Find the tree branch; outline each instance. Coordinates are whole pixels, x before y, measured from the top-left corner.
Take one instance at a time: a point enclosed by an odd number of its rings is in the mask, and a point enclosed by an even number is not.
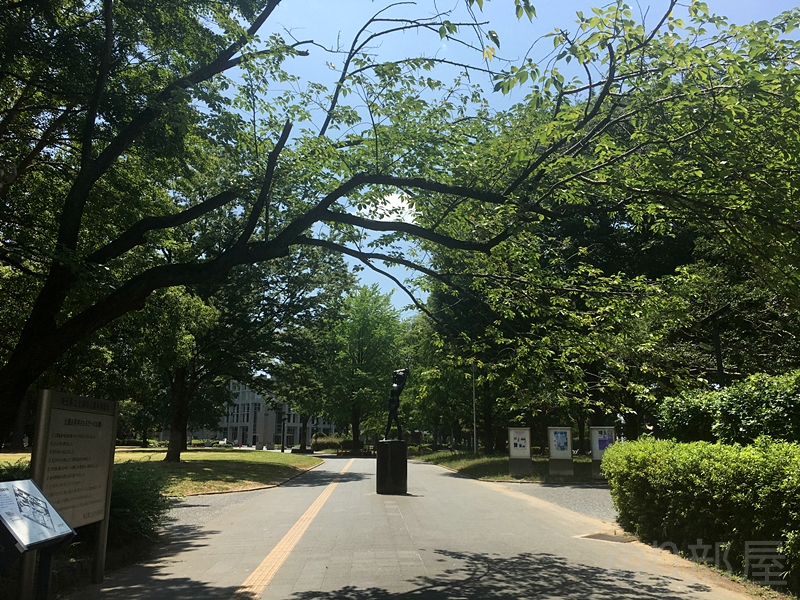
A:
[[[91,161],[96,118],[99,105],[103,95],[110,71],[111,58],[113,51],[114,36],[113,19],[113,0],[103,0],[103,17],[105,33],[103,49],[94,90],[88,103],[81,141],[81,170],[86,169]]]
[[[145,242],[145,234],[151,231],[172,228],[188,223],[236,199],[243,192],[237,189],[225,191],[183,211],[175,214],[156,217],[145,217],[133,225],[113,241],[92,253],[85,258],[86,263],[99,265],[104,264]]]
[[[493,248],[510,237],[512,231],[508,228],[500,234],[484,242],[461,240],[445,235],[437,233],[427,228],[414,224],[396,221],[381,221],[369,219],[348,213],[326,211],[322,218],[326,221],[348,224],[374,231],[397,232],[406,233],[420,239],[424,239],[451,249],[471,251],[488,252]]]
[[[256,227],[259,218],[265,206],[268,206],[270,199],[273,179],[278,157],[285,145],[289,137],[292,127],[292,123],[287,120],[280,136],[274,147],[269,154],[267,162],[267,166],[262,187],[257,200],[250,214],[248,221],[236,243],[238,245],[243,245],[247,243]],[[265,240],[269,239],[269,210],[267,209],[265,217],[266,221],[266,229]]]

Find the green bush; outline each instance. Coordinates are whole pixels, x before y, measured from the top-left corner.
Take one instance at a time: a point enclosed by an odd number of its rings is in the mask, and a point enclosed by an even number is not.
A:
[[[30,465],[28,460],[24,459],[20,459],[14,463],[0,463],[0,482],[12,481],[28,479],[30,478]]]
[[[127,438],[125,439],[117,439],[115,443],[116,446],[131,446],[142,447],[142,440],[133,438]]]
[[[164,495],[168,482],[167,476],[143,463],[133,461],[124,463],[116,464],[114,468],[110,510],[109,547],[121,547],[133,541],[154,538],[159,527],[163,524],[169,509],[173,501]],[[30,478],[29,462],[22,458],[15,463],[0,463],[0,481],[12,481]]]
[[[338,436],[326,436],[318,435],[312,439],[312,443],[311,446],[313,451],[323,451],[325,450],[335,452],[340,450],[343,438]]]
[[[109,546],[120,546],[134,540],[153,539],[156,535],[159,527],[164,523],[167,512],[174,502],[164,494],[168,481],[167,476],[159,471],[151,468],[145,463],[131,461],[117,464],[114,469],[111,499],[109,530]]]
[[[757,374],[718,392],[717,409],[717,417],[714,427],[714,433],[718,439],[725,442],[746,444],[763,435],[778,439],[796,442],[800,442],[800,370],[783,375],[777,376]]]
[[[657,433],[661,437],[674,439],[681,442],[702,441],[714,441],[713,427],[716,421],[716,404],[717,396],[716,392],[706,391],[691,391],[676,397],[665,398],[659,408]]]
[[[735,570],[743,571],[745,546],[748,541],[781,541],[791,588],[797,590],[800,582],[800,474],[800,445],[760,438],[752,446],[713,444],[706,442],[683,443],[647,439],[616,444],[606,450],[601,469],[608,481],[621,524],[647,541],[671,542],[686,553],[702,539],[704,544],[724,543],[728,545],[727,559]]]
[[[698,390],[665,399],[660,407],[657,429],[659,436],[674,439],[681,442],[718,440],[728,443],[749,444],[762,435],[787,441],[800,442],[800,370],[779,376],[756,374],[719,391]]]

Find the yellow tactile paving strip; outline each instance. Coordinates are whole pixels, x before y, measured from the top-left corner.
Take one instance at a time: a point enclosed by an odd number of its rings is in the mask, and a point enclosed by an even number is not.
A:
[[[338,484],[339,477],[347,472],[355,460],[351,459],[339,473],[336,479],[330,483],[315,501],[285,535],[275,547],[243,583],[232,596],[230,600],[254,600],[259,598],[302,537]]]

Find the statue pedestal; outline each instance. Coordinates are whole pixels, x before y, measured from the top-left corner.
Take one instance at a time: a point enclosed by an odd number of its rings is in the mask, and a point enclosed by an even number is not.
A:
[[[376,493],[381,494],[398,495],[407,493],[407,451],[406,442],[401,440],[383,440],[378,442],[377,449],[377,464]]]

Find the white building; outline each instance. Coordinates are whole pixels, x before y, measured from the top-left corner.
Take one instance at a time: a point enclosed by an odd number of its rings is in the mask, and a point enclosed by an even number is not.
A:
[[[300,415],[292,411],[286,403],[278,402],[276,397],[272,394],[266,399],[245,385],[236,381],[230,381],[230,389],[234,394],[233,405],[229,406],[227,414],[221,417],[216,438],[225,439],[230,443],[235,443],[260,449],[266,446],[269,450],[281,446],[282,426],[285,418],[286,448],[299,444],[302,426]],[[312,435],[317,432],[328,435],[335,433],[335,427],[320,418],[311,417],[308,423],[306,439],[306,445],[310,445]],[[209,432],[195,432],[195,437],[209,438]]]

